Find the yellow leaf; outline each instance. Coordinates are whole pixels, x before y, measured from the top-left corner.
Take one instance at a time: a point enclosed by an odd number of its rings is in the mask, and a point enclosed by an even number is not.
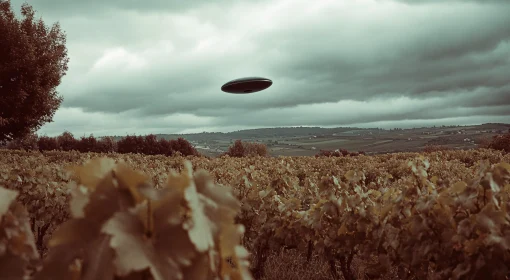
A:
[[[433,176],[430,180],[434,185],[436,185],[438,180],[438,177],[437,176]]]
[[[498,166],[503,168],[508,172],[510,173],[510,164],[505,162],[502,162],[498,164]]]
[[[461,181],[454,184],[454,185],[450,187],[450,192],[452,192],[458,194],[463,192],[467,186],[467,184]]]
[[[352,170],[350,170],[346,172],[344,176],[347,180],[353,180],[354,176],[355,176],[355,172]]]
[[[74,175],[78,184],[81,184],[93,191],[97,185],[106,174],[112,171],[115,166],[115,160],[108,158],[94,158],[94,159],[87,161],[84,165],[67,167],[66,170],[71,171]]]
[[[2,217],[5,213],[6,213],[10,206],[13,200],[14,201],[18,195],[18,191],[11,190],[0,187],[0,221]]]
[[[133,170],[124,164],[121,163],[116,166],[115,171],[115,176],[117,179],[120,187],[128,188],[136,203],[140,203],[145,199],[140,193],[138,189],[140,185],[148,183],[149,177],[142,173]]]

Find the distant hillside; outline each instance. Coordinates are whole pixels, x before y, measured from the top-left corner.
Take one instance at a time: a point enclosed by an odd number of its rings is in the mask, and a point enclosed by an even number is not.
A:
[[[227,133],[217,132],[207,132],[187,134],[156,134],[157,138],[172,139],[176,139],[181,137],[189,141],[197,142],[218,141],[228,141],[232,139],[252,140],[255,139],[276,138],[307,137],[312,135],[319,136],[329,136],[335,134],[347,135],[351,134],[368,133],[391,133],[397,131],[401,133],[423,131],[435,131],[456,129],[475,130],[501,130],[508,131],[510,124],[498,123],[487,123],[487,124],[464,126],[447,126],[425,127],[406,129],[390,129],[368,128],[346,127],[329,128],[313,127],[290,127],[264,128],[241,130]],[[113,136],[115,140],[124,138],[124,136]]]
[[[323,150],[345,149],[349,151],[363,151],[369,154],[396,152],[415,152],[422,151],[427,145],[439,145],[454,149],[467,149],[476,148],[478,144],[495,135],[508,132],[510,128],[510,124],[492,123],[479,125],[459,126],[440,126],[405,129],[398,128],[390,129],[345,127],[330,128],[312,127],[290,127],[264,128],[243,130],[225,133],[217,132],[210,133],[206,132],[189,134],[163,134],[155,135],[159,138],[172,139],[183,138],[191,142],[201,153],[211,156],[215,156],[227,151],[235,140],[251,141],[265,144],[272,156],[284,155],[289,156],[312,156]],[[113,137],[118,140],[124,137]]]
[[[217,132],[207,132],[188,134],[156,134],[157,138],[172,139],[176,139],[181,137],[189,141],[203,142],[206,141],[227,141],[231,139],[241,139],[246,140],[250,139],[271,138],[275,138],[282,137],[286,138],[291,137],[300,137],[312,135],[330,135],[335,133],[339,133],[362,130],[362,131],[375,130],[378,129],[368,129],[344,127],[332,128],[310,127],[280,127],[276,128],[264,128],[241,130],[227,133]],[[125,136],[112,136],[117,140],[122,138]]]

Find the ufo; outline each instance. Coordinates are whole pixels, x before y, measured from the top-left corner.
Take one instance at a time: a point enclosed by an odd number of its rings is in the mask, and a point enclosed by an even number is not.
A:
[[[272,85],[272,81],[270,79],[259,77],[245,77],[230,81],[225,84],[221,87],[221,90],[228,93],[239,94],[247,94],[256,92],[264,90],[268,88]]]

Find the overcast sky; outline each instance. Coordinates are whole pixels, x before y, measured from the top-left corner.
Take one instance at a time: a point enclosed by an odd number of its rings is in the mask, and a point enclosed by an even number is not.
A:
[[[412,127],[448,124],[476,124],[490,122],[510,122],[510,1],[388,0],[185,0],[151,0],[137,1],[115,0],[27,0],[48,25],[58,21],[67,35],[67,45],[70,59],[68,72],[58,90],[65,100],[51,123],[45,125],[38,133],[53,136],[68,130],[78,137],[92,133],[96,136],[159,133],[183,133],[209,131],[230,131],[249,128],[287,126],[307,126]],[[221,86],[228,81],[245,76],[260,76],[272,79],[273,85],[269,89],[248,95],[233,95],[221,91]],[[12,0],[14,10],[19,10],[23,0]]]

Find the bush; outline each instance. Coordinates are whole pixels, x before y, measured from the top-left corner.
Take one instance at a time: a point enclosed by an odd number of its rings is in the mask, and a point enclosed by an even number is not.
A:
[[[258,143],[247,142],[243,142],[240,140],[236,140],[233,145],[229,147],[228,151],[221,156],[226,155],[227,155],[231,157],[241,157],[262,156],[264,157],[269,155],[267,148],[264,144]]]
[[[179,152],[184,156],[198,156],[200,155],[196,149],[192,146],[192,144],[183,138],[179,138],[176,140],[170,140],[170,145],[173,151],[178,152]]]
[[[159,139],[158,142],[159,152],[163,155],[170,156],[174,155],[174,151],[175,152],[172,148],[170,141],[169,141],[165,139]]]
[[[160,154],[160,147],[157,138],[154,134],[149,134],[144,137],[144,141],[143,148],[142,150],[144,154],[149,155],[155,155]]]
[[[19,138],[18,138],[8,142],[7,147],[8,149],[17,150],[38,150],[38,139],[36,134],[35,133],[31,133],[23,137]]]
[[[104,137],[97,141],[96,151],[98,152],[105,153],[116,152],[117,150],[117,144],[113,138],[111,137]]]
[[[507,133],[502,135],[497,135],[493,136],[492,141],[489,143],[488,148],[501,151],[510,152],[510,132]]]
[[[97,142],[96,138],[92,135],[88,136],[90,137],[81,137],[81,138],[77,144],[77,148],[79,152],[87,153],[88,152],[98,152],[97,147]]]
[[[476,141],[477,145],[478,148],[487,149],[489,149],[490,143],[492,142],[492,138],[487,136],[486,136]]]
[[[78,145],[79,141],[78,140],[74,138],[73,134],[67,131],[64,132],[64,133],[57,137],[57,142],[60,149],[64,151],[79,150]]]
[[[45,151],[58,150],[59,148],[59,146],[56,138],[52,137],[44,136],[40,136],[37,141],[38,147],[40,151]]]
[[[131,136],[129,135],[124,138],[118,141],[117,142],[117,149],[118,153],[138,153],[142,154],[144,149],[144,138],[141,136],[134,136],[136,135]]]

